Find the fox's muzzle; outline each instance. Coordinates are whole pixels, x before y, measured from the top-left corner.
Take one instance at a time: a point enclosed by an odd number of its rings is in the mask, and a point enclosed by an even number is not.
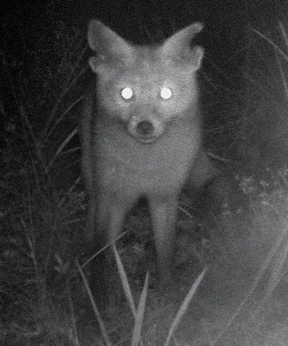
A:
[[[128,124],[128,131],[130,135],[140,142],[145,144],[149,144],[153,142],[163,134],[165,128],[163,123],[159,120],[155,118],[151,119],[143,119],[136,117],[132,117]]]

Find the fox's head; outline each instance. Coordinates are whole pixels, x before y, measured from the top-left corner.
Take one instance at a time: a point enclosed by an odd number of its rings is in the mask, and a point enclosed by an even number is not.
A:
[[[89,23],[88,37],[89,47],[98,54],[90,58],[89,62],[92,69],[97,75],[97,100],[102,116],[114,117],[116,121],[123,123],[127,128],[128,133],[141,143],[151,143],[164,134],[169,123],[180,118],[187,117],[193,121],[193,117],[197,117],[197,106],[198,92],[196,76],[196,71],[200,68],[204,50],[198,46],[191,47],[191,41],[195,35],[201,31],[204,26],[200,23],[195,23],[174,34],[161,44],[148,46],[137,46],[129,43],[99,21],[93,20]]]

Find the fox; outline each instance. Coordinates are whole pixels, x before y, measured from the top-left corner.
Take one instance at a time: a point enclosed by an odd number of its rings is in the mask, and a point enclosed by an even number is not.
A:
[[[86,227],[89,241],[97,251],[114,242],[121,232],[128,213],[140,198],[145,198],[148,203],[156,251],[156,265],[160,283],[162,287],[173,282],[172,265],[176,235],[176,226],[179,197],[184,186],[187,182],[197,188],[216,175],[217,171],[203,147],[202,120],[199,99],[198,72],[201,66],[204,53],[202,46],[191,45],[192,40],[203,28],[203,23],[196,22],[175,33],[163,42],[151,45],[136,45],[124,39],[100,21],[94,19],[89,22],[88,35],[88,45],[95,54],[89,58],[90,68],[95,76],[86,93],[80,127],[82,148],[82,169],[88,197],[87,218]],[[107,301],[107,277],[109,273],[109,261],[106,249],[94,259],[90,281],[91,291],[98,302]]]

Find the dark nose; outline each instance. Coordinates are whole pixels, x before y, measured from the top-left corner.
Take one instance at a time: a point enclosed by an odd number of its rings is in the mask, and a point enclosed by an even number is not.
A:
[[[145,136],[151,135],[153,133],[154,129],[153,124],[149,121],[145,120],[140,122],[139,122],[137,126],[137,130],[138,134]]]

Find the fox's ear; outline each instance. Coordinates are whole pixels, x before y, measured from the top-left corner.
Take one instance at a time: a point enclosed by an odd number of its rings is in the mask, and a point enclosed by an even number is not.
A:
[[[97,64],[97,60],[100,64],[100,62],[107,59],[118,59],[125,61],[133,56],[133,48],[122,38],[104,24],[97,20],[91,20],[89,24],[88,33],[88,42],[90,47],[93,51],[97,52],[97,58],[91,58],[90,61],[91,66]]]
[[[196,46],[191,49],[191,42],[195,35],[202,31],[204,26],[201,22],[197,22],[181,30],[170,37],[166,40],[162,46],[162,54],[165,58],[173,60],[184,60],[191,63],[192,62],[195,69],[196,70],[200,68],[202,60],[204,54],[204,50],[201,46]]]

